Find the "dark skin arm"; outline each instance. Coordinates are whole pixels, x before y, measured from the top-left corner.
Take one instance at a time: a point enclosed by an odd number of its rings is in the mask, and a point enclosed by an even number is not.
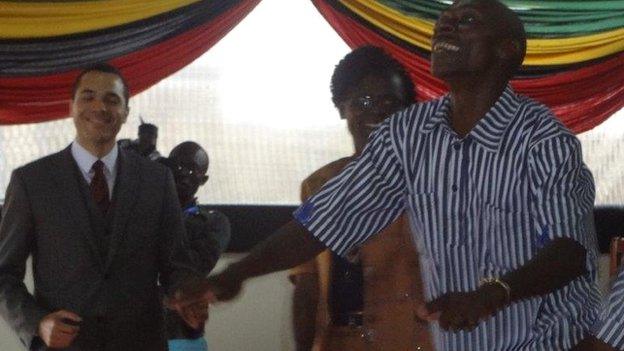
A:
[[[246,257],[228,266],[224,271],[205,280],[200,283],[195,282],[183,287],[177,291],[172,302],[173,305],[181,306],[215,300],[226,301],[236,297],[240,291],[243,283],[247,279],[291,268],[307,261],[315,257],[325,249],[324,245],[319,241],[304,227],[298,221],[292,220],[283,226],[266,239],[254,247]]]
[[[578,345],[574,347],[571,351],[618,351],[618,350],[605,343],[599,339],[595,338],[594,336],[590,336],[582,341]]]
[[[420,309],[419,316],[424,319],[431,320],[438,320],[442,328],[446,330],[471,330],[482,320],[489,317],[502,308],[514,302],[525,299],[550,293],[561,288],[585,273],[586,251],[578,242],[567,238],[558,238],[551,242],[538,252],[536,256],[525,265],[503,276],[501,280],[508,284],[511,289],[510,299],[508,301],[506,289],[497,284],[486,284],[471,292],[453,292],[445,294],[428,303],[425,307]]]
[[[310,351],[312,347],[315,338],[317,309],[319,300],[319,288],[318,275],[315,273],[303,273],[293,276],[293,282],[295,286],[293,294],[293,317],[294,335],[296,343],[296,351]]]

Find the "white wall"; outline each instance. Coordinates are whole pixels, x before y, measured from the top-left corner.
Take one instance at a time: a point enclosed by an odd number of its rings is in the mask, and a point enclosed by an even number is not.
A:
[[[289,351],[294,349],[290,324],[292,287],[287,280],[285,271],[252,280],[246,285],[242,295],[233,302],[216,305],[211,309],[210,320],[206,327],[206,334],[211,351],[241,351],[245,350],[264,351]],[[0,351],[20,351],[25,350],[17,337],[4,321],[0,318]],[[219,262],[215,271],[221,270],[224,265],[241,255],[226,254]],[[32,277],[29,272],[27,279],[27,286],[32,287]]]
[[[245,285],[242,295],[233,302],[218,304],[211,308],[210,319],[206,329],[210,351],[241,351],[245,350],[264,351],[289,351],[294,350],[291,323],[292,284],[288,281],[286,271],[251,280]],[[219,271],[228,262],[240,256],[228,254],[220,261],[215,271]]]

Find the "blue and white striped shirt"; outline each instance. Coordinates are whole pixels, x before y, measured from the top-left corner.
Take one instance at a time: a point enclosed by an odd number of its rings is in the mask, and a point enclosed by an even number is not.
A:
[[[624,349],[624,267],[622,267],[615,282],[612,287],[611,293],[605,302],[606,304],[601,317],[599,321],[594,328],[596,337],[600,339],[618,350]]]
[[[463,139],[450,128],[448,115],[450,104],[448,97],[412,106],[388,119],[375,131],[362,155],[295,212],[295,218],[328,247],[339,254],[344,254],[380,231],[405,210],[409,215],[415,243],[420,255],[426,298],[432,299],[448,292],[465,292],[477,289],[481,278],[501,276],[527,263],[549,241],[558,237],[573,238],[587,249],[587,273],[554,293],[514,303],[478,325],[472,332],[446,332],[434,323],[432,331],[438,350],[460,351],[473,350],[566,350],[581,340],[596,318],[600,300],[595,280],[596,274],[595,260],[597,255],[592,213],[594,197],[593,178],[582,162],[580,142],[544,106],[515,94],[508,86],[493,107]]]

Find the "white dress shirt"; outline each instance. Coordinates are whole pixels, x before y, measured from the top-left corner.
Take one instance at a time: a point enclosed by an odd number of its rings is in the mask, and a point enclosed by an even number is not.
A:
[[[75,140],[71,146],[71,153],[87,183],[90,184],[94,176],[94,171],[92,168],[93,165],[98,159]],[[109,198],[111,198],[115,183],[117,173],[117,169],[118,147],[116,143],[109,153],[100,159],[104,164],[104,173],[108,187],[109,193]]]

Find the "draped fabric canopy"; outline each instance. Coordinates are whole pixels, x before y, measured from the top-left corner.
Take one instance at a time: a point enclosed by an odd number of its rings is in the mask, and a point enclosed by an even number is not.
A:
[[[523,68],[512,84],[517,91],[542,102],[551,107],[557,116],[571,129],[576,132],[586,131],[599,124],[624,106],[624,1],[617,0],[607,1],[582,0],[572,1],[544,0],[540,1],[503,0],[523,19],[528,37],[527,54]],[[429,71],[429,59],[434,22],[451,1],[439,0],[311,0],[320,12],[347,44],[352,47],[371,44],[383,47],[400,60],[408,69],[416,83],[419,100],[424,100],[438,97],[446,92],[446,88],[442,82],[432,76]]]
[[[250,12],[261,0],[128,0],[0,1],[0,124],[39,122],[67,116],[70,86],[79,69],[95,63],[108,61],[119,67],[128,80],[132,94],[137,94],[185,66],[209,49]],[[522,70],[512,83],[516,90],[548,105],[576,133],[593,128],[624,106],[624,0],[505,0],[507,4],[523,19],[528,35],[527,55]],[[436,98],[447,91],[444,84],[429,73],[429,61],[433,26],[440,13],[453,1],[447,0],[311,0],[320,12],[351,48],[366,44],[382,46],[399,59],[408,69],[417,85],[419,100]]]
[[[39,122],[67,116],[71,84],[81,68],[97,63],[107,61],[119,68],[127,80],[133,96],[187,65],[209,49],[232,29],[258,4],[261,0],[159,0],[151,1],[129,0],[101,0],[95,1],[42,2],[20,2],[0,1],[0,124]]]

